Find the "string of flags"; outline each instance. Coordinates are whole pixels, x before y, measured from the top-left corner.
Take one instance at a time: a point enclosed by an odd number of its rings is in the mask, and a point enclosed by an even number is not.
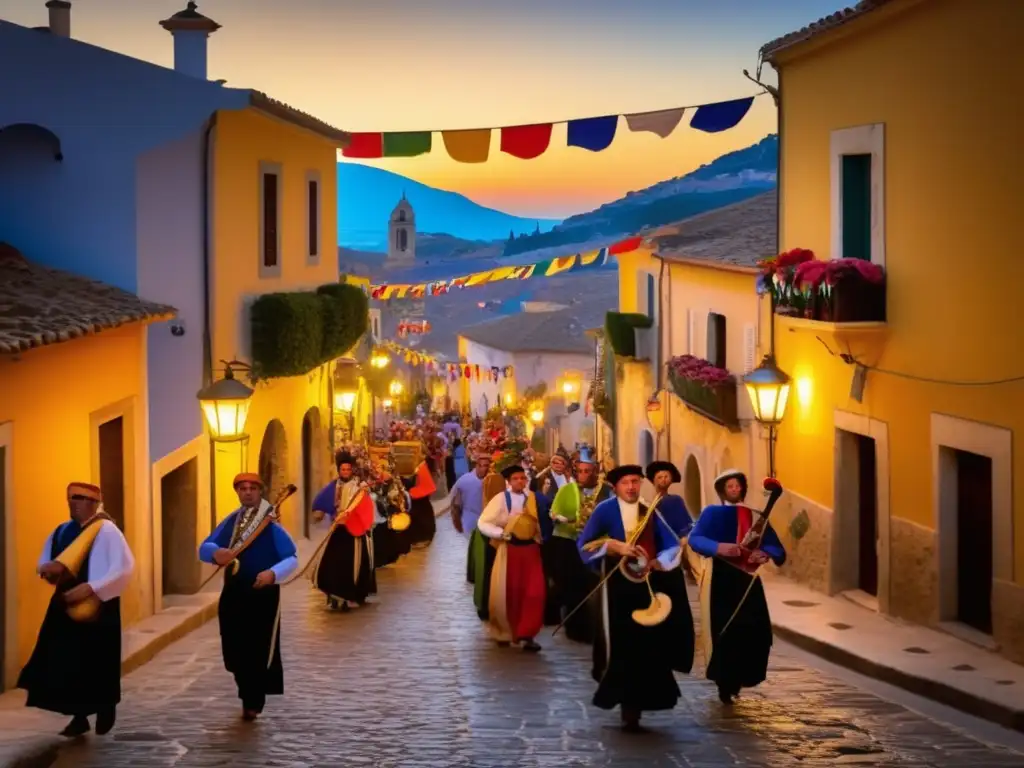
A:
[[[637,250],[643,241],[643,236],[636,236],[618,242],[610,246],[592,251],[548,259],[525,265],[500,267],[450,279],[433,281],[417,284],[371,284],[370,289],[370,298],[379,300],[433,297],[447,295],[451,290],[484,285],[504,280],[523,280],[601,268],[607,264],[610,258]]]
[[[379,346],[379,347],[392,353],[399,357],[405,362],[414,365],[424,364],[428,372],[432,372],[437,369],[438,359],[436,356],[417,350],[412,349],[401,345],[393,341],[385,340]]]
[[[487,381],[497,381],[502,378],[508,379],[514,375],[514,367],[510,365],[502,367],[496,366],[482,366],[478,364],[462,363],[448,363],[439,365],[436,369],[437,376],[444,378],[446,374],[451,382],[457,381],[459,378],[474,379],[478,382],[482,380]]]
[[[425,320],[421,321],[406,321],[402,320],[398,325],[397,331],[400,338],[404,338],[411,334],[414,335],[422,335],[431,332],[431,326],[429,322]]]
[[[343,157],[359,159],[404,158],[420,156],[431,152],[433,148],[433,133],[439,133],[446,150],[453,160],[464,163],[483,163],[489,159],[492,130],[500,132],[499,151],[523,160],[535,159],[548,151],[554,125],[567,124],[567,145],[597,153],[606,150],[614,141],[619,125],[619,118],[623,117],[630,132],[652,133],[664,139],[674,132],[687,112],[692,111],[689,127],[709,134],[728,130],[738,125],[749,111],[756,95],[727,101],[631,114],[617,114],[554,122],[490,128],[431,131],[365,132],[352,134],[350,144],[342,150]]]

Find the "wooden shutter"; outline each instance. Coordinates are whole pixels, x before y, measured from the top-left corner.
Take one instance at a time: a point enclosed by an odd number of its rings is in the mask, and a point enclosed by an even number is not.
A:
[[[751,372],[757,366],[757,330],[755,324],[746,324],[743,329],[743,373],[746,374]]]
[[[857,154],[842,156],[841,184],[842,206],[841,211],[842,257],[871,260],[871,162],[872,158],[870,154]]]
[[[706,359],[715,366],[723,369],[727,368],[726,347],[726,316],[710,311],[707,316],[707,350]]]

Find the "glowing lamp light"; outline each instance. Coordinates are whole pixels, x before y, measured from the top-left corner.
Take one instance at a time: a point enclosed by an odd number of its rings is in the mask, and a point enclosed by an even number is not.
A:
[[[246,435],[244,430],[254,389],[235,379],[230,366],[227,366],[224,378],[198,391],[197,396],[211,435],[212,439],[225,442],[243,439]]]
[[[400,396],[404,389],[402,382],[396,379],[390,383],[389,388],[389,393],[394,397]]]
[[[539,424],[543,422],[544,418],[544,411],[538,408],[531,411],[530,416],[531,421],[535,424]]]
[[[334,395],[334,405],[336,410],[347,413],[351,413],[355,405],[357,394],[356,390],[345,390],[341,391],[336,391]]]
[[[654,394],[648,400],[646,406],[646,413],[648,424],[654,432],[659,434],[663,431],[665,424],[665,412],[659,394]]]
[[[374,353],[371,358],[370,363],[373,368],[381,369],[386,368],[390,361],[390,357],[386,354],[382,353]]]
[[[504,397],[504,401],[507,406],[511,406],[513,403],[513,395],[510,393],[506,393]]]
[[[386,410],[393,408],[393,402],[390,398],[386,398],[382,400],[382,407]]]
[[[755,419],[761,424],[771,426],[779,424],[784,416],[788,400],[791,379],[786,373],[779,369],[770,355],[766,355],[759,366],[745,376],[743,380],[752,404]]]

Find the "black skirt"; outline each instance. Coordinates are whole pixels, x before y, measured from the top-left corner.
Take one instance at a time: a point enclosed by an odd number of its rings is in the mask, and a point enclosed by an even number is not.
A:
[[[599,576],[582,561],[575,541],[554,535],[548,543],[553,563],[552,577],[558,596],[560,608],[563,617],[567,616],[584,601],[599,583]],[[600,604],[600,592],[590,597],[586,604],[579,608],[565,623],[565,632],[567,637],[575,642],[592,643],[596,629]]]
[[[707,677],[733,694],[745,687],[754,687],[766,679],[769,656],[773,642],[773,635],[762,580],[757,578],[751,586],[752,576],[716,557],[713,562],[710,609],[713,649],[707,669]],[[726,629],[727,624],[749,587],[749,592],[741,608]]]
[[[56,592],[49,604],[31,657],[19,676],[17,687],[27,691],[27,706],[33,707],[65,715],[92,715],[116,706],[121,700],[121,626],[119,598],[103,602],[95,622],[76,622],[68,616],[63,599]]]
[[[402,556],[400,538],[402,534],[391,529],[386,522],[378,524],[374,527],[372,537],[374,557],[374,568],[381,568],[393,564]]]
[[[558,576],[560,565],[559,560],[564,556],[565,548],[561,542],[566,542],[566,539],[552,536],[548,541],[544,542],[541,548],[542,562],[546,585],[546,596],[544,614],[544,626],[555,626],[561,622],[564,600],[560,588],[562,584]],[[576,559],[580,559],[578,553],[574,552]]]
[[[332,598],[362,604],[370,594],[374,594],[377,589],[371,559],[368,536],[353,537],[343,525],[334,527],[326,544],[314,577],[315,587]]]
[[[410,525],[406,532],[410,545],[429,543],[433,540],[436,530],[436,524],[433,506],[429,498],[413,499],[409,512],[411,519]]]
[[[651,574],[650,583],[655,592],[665,593],[672,601],[672,613],[663,623],[653,627],[644,627],[634,621],[631,615],[634,610],[647,608],[651,601],[647,585],[633,583],[617,572],[606,582],[604,599],[607,603],[607,622],[602,604],[598,631],[595,637],[593,657],[593,677],[599,684],[593,700],[594,705],[602,709],[612,709],[616,706],[636,712],[673,709],[681,695],[673,671],[688,672],[692,666],[694,641],[692,616],[682,573],[677,569],[667,573],[657,572]],[[617,558],[605,558],[605,568],[617,566]]]
[[[283,695],[283,670],[280,646],[280,586],[274,585],[258,589],[253,588],[251,579],[227,575],[218,606],[218,617],[224,666],[235,678],[239,698],[249,707],[260,711],[266,695]]]

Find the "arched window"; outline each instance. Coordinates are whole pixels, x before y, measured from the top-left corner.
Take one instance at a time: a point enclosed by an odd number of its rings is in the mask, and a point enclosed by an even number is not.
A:
[[[406,221],[406,214],[405,210],[400,210],[399,212],[398,219],[401,223],[402,222]]]
[[[404,227],[398,231],[398,249],[403,252],[407,251],[408,243],[408,236],[407,231]]]

